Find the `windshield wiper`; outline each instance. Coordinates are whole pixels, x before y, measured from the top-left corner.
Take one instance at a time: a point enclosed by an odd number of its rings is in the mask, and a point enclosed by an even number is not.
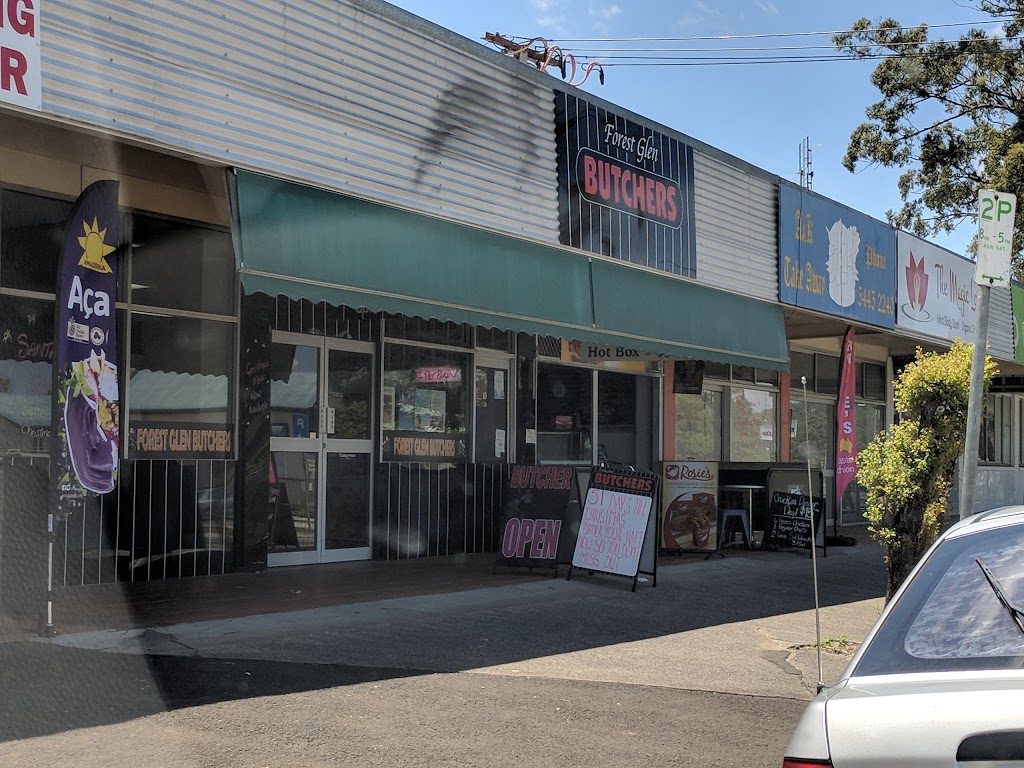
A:
[[[981,569],[987,580],[992,590],[1000,602],[1004,606],[1019,629],[1024,635],[1024,609],[1022,609],[1009,599],[999,581],[984,564],[980,558],[976,558],[976,562]]]

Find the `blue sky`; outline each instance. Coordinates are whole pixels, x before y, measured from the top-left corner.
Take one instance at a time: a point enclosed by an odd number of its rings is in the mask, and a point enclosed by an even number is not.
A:
[[[901,206],[896,184],[898,172],[867,167],[852,175],[840,165],[852,130],[864,120],[864,109],[879,98],[870,82],[873,62],[835,61],[818,63],[697,66],[607,66],[605,86],[592,76],[581,88],[791,180],[798,180],[800,144],[807,136],[813,149],[813,190],[883,220],[886,210]],[[970,0],[902,0],[898,3],[866,0],[854,4],[800,0],[518,0],[397,0],[394,4],[478,42],[487,31],[512,36],[557,38],[718,36],[845,30],[862,15],[874,20],[891,16],[906,25],[926,22],[932,25],[981,21],[990,17],[965,5]],[[703,43],[718,46],[828,46],[831,38],[823,36]],[[951,237],[935,237],[933,241],[961,253],[974,231],[969,222]],[[932,34],[956,40],[968,27],[937,28]],[[699,47],[702,43],[651,43],[658,47]]]

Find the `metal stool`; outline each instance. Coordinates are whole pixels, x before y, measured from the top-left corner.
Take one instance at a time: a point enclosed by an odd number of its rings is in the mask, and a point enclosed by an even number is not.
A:
[[[748,511],[743,509],[723,509],[718,545],[719,550],[725,546],[734,546],[733,538],[737,533],[741,535],[745,549],[751,549],[751,539],[748,524]]]

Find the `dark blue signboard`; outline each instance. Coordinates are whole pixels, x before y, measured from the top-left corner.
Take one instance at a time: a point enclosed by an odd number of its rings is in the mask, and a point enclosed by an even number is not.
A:
[[[890,329],[895,326],[896,284],[896,231],[888,225],[794,186],[781,183],[779,193],[779,282],[780,302]]]
[[[680,141],[578,97],[560,91],[556,93],[556,137],[559,189],[560,243],[680,275],[695,277],[694,193],[693,188],[693,149]]]

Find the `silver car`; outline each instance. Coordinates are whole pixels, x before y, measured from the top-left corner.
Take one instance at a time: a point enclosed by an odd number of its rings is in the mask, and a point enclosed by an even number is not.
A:
[[[978,514],[949,528],[926,554],[888,605],[837,684],[822,691],[807,707],[786,749],[783,768],[857,768],[861,766],[907,768],[1024,766],[1024,506],[1013,506]]]

